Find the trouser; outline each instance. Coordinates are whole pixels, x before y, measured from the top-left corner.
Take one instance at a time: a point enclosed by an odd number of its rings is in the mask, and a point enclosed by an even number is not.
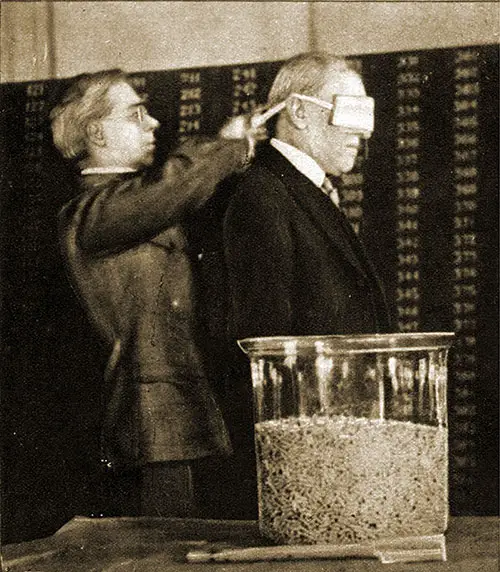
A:
[[[236,519],[256,519],[256,486],[253,478],[247,479],[246,474],[254,472],[254,467],[249,467],[242,472],[241,457],[237,455],[226,458],[212,457],[186,461],[174,461],[148,464],[136,469],[118,473],[108,474],[105,484],[105,506],[102,512],[104,516],[146,516],[192,518]]]
[[[192,468],[189,461],[173,461],[175,462],[152,463],[130,470],[111,473],[106,476],[104,485],[105,491],[105,516],[147,516],[170,517],[191,517],[198,516],[193,486]]]

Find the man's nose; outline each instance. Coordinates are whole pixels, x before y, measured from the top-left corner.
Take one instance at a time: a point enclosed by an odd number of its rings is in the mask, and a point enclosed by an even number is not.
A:
[[[160,123],[157,119],[152,116],[148,114],[147,114],[143,122],[143,127],[148,130],[153,130],[157,129],[160,125]]]

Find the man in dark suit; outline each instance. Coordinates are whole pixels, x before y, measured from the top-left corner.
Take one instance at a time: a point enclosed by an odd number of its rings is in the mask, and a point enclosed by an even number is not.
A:
[[[247,128],[243,118],[236,118],[224,127],[220,138],[209,141],[187,143],[168,158],[159,173],[154,177],[145,169],[153,163],[156,130],[160,123],[148,113],[144,97],[135,90],[129,77],[119,69],[78,76],[51,115],[54,143],[65,158],[75,161],[81,171],[74,198],[60,212],[60,236],[64,260],[73,285],[109,354],[103,389],[104,408],[102,461],[110,473],[110,504],[102,509],[105,514],[172,516],[192,516],[197,513],[199,497],[192,486],[197,474],[203,474],[203,460],[229,453],[231,448],[224,422],[206,376],[195,334],[193,311],[193,283],[187,242],[183,227],[185,218],[204,204],[213,193],[218,182],[245,166],[255,131]]]
[[[253,456],[251,384],[245,356],[236,348],[236,340],[248,337],[291,335],[356,334],[388,331],[388,315],[379,281],[359,239],[336,203],[334,179],[353,169],[363,139],[369,137],[373,129],[373,100],[367,96],[360,76],[349,68],[345,60],[323,53],[309,53],[294,57],[283,65],[270,90],[268,104],[280,110],[275,122],[275,137],[258,149],[256,159],[235,185],[223,221],[223,245],[228,284],[229,334],[234,352],[226,372],[226,398],[229,404],[227,416],[239,462],[235,464],[248,504],[252,498],[255,507],[255,487],[252,483]]]

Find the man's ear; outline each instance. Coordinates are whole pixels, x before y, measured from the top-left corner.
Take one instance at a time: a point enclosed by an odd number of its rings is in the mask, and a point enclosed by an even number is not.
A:
[[[306,115],[306,109],[303,102],[299,98],[291,96],[293,97],[289,97],[286,103],[286,107],[288,114],[289,119],[294,125],[298,129],[304,129],[308,126]]]
[[[106,142],[105,134],[104,133],[101,122],[97,121],[91,121],[87,126],[86,131],[87,137],[89,142],[97,146],[101,147],[105,146]]]

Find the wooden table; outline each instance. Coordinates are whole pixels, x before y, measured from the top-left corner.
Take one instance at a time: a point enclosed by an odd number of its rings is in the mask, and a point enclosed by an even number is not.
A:
[[[379,572],[499,572],[499,517],[452,517],[446,536],[448,561],[398,564],[383,564],[373,559],[311,560],[276,562],[216,563],[188,563],[184,555],[205,540],[247,546],[261,544],[257,524],[253,521],[212,521],[192,519],[133,518],[112,518],[94,519],[77,516],[49,538],[4,546],[2,552],[4,572],[260,572]]]

